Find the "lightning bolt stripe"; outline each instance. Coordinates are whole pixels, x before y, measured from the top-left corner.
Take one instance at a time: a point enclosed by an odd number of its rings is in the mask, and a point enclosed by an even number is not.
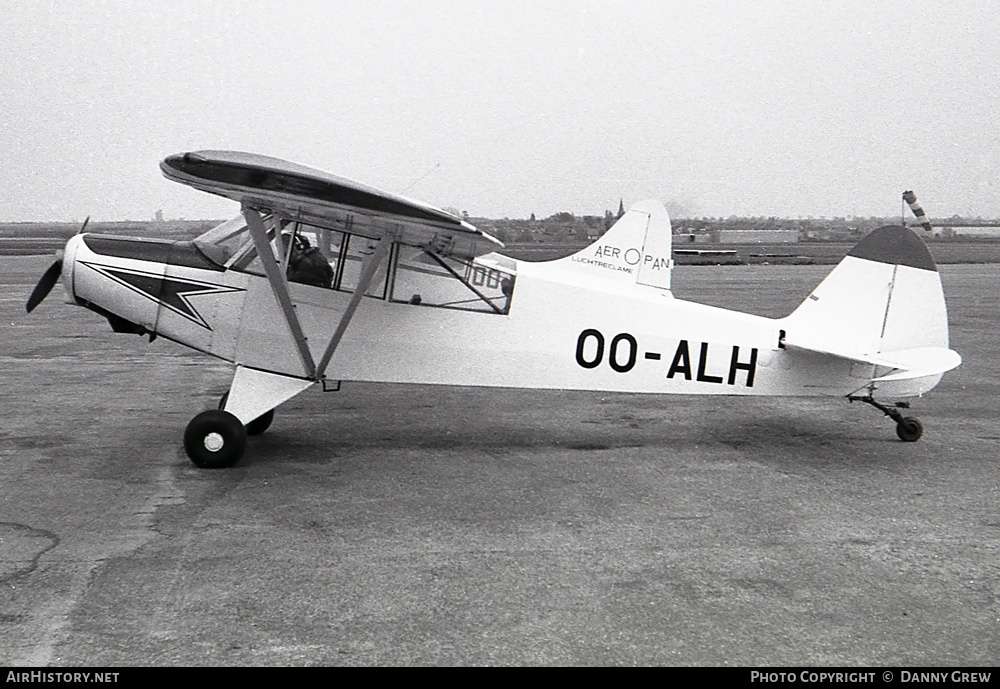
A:
[[[170,277],[159,274],[88,262],[79,261],[83,264],[115,282],[187,319],[208,330],[213,330],[191,301],[189,297],[205,295],[247,291],[243,288],[232,287],[186,278]]]

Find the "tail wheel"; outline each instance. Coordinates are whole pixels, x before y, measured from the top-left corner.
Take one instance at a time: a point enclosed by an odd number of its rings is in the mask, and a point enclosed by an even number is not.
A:
[[[898,402],[892,407],[886,405],[876,401],[871,395],[861,396],[848,395],[847,399],[852,402],[861,401],[878,409],[897,423],[896,429],[897,437],[906,442],[915,442],[922,436],[923,427],[920,421],[914,417],[903,417],[900,412],[900,408],[906,409],[910,406],[908,402]]]
[[[230,467],[237,463],[245,451],[248,434],[239,419],[230,413],[220,410],[209,410],[196,415],[187,426],[184,435],[184,447],[191,461],[197,466],[204,468],[223,468]]]
[[[918,440],[922,435],[923,431],[923,427],[920,421],[913,417],[905,417],[897,422],[896,430],[898,437],[905,442],[913,442]]]
[[[246,429],[247,435],[254,436],[263,434],[270,426],[274,420],[275,410],[273,409],[266,412],[247,424]],[[228,392],[221,397],[219,404],[219,410],[223,409],[228,398]]]

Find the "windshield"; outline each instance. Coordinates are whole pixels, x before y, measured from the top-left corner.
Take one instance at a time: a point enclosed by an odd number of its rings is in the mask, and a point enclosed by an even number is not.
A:
[[[215,262],[225,265],[242,243],[249,240],[245,219],[241,215],[226,221],[204,233],[193,240],[196,247]]]

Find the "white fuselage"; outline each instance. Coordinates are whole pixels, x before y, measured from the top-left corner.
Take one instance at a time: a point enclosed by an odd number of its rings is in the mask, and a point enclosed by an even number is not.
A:
[[[325,378],[335,380],[662,393],[749,395],[848,395],[863,387],[872,375],[872,367],[807,351],[781,348],[782,321],[676,300],[668,291],[585,276],[554,264],[517,262],[516,285],[507,313],[480,312],[414,304],[372,297],[363,298],[329,364]],[[266,277],[245,272],[215,270],[95,253],[78,237],[69,244],[64,276],[75,300],[93,304],[169,339],[249,368],[297,377],[308,377],[291,331]],[[352,296],[349,292],[289,283],[296,313],[314,360],[320,359]],[[169,285],[186,284],[172,300],[122,282],[123,271],[154,281],[160,275]]]

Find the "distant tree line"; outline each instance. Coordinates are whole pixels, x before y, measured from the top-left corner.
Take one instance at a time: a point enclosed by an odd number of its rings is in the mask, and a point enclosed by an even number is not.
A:
[[[865,217],[801,218],[790,219],[773,216],[756,216],[750,217],[731,216],[727,217],[671,217],[674,234],[714,233],[723,230],[797,230],[801,239],[807,241],[859,239],[878,227],[889,225],[900,225],[900,216],[890,217],[875,216]],[[564,210],[539,220],[533,213],[527,220],[506,218],[496,219],[470,216],[469,222],[506,242],[523,243],[578,243],[594,240],[606,231],[625,212],[621,206],[617,214],[607,210],[603,216],[589,215],[578,216]],[[969,219],[953,216],[947,219],[931,219],[932,226],[941,227],[1000,225],[1000,219],[992,221],[981,218]],[[906,218],[908,224],[915,225],[914,219]]]

